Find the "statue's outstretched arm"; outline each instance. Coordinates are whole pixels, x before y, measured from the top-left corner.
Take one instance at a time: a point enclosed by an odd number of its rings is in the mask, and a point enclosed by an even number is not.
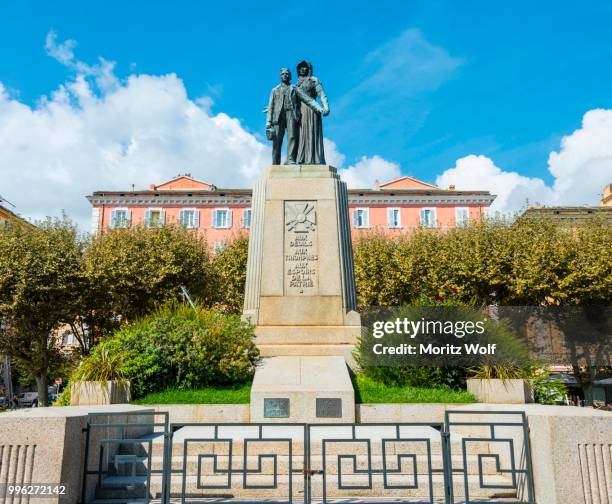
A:
[[[322,114],[324,115],[328,115],[330,111],[329,106],[328,100],[321,82],[317,79],[316,90],[317,94],[319,97],[321,101],[322,105]]]
[[[295,86],[296,93],[300,100],[316,112],[322,114],[323,110],[319,104],[299,87]]]

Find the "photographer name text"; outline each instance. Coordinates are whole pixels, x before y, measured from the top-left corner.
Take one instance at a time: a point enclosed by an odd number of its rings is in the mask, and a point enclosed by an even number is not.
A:
[[[497,344],[489,344],[483,345],[476,343],[472,344],[456,345],[448,344],[439,346],[431,343],[427,344],[404,344],[393,346],[386,346],[380,342],[372,346],[373,354],[380,355],[495,355]]]

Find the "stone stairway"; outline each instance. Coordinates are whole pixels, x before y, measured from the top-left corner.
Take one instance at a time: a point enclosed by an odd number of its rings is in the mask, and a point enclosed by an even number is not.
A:
[[[229,488],[221,488],[228,485],[227,470],[229,463],[228,441],[190,441],[211,436],[210,427],[188,426],[175,432],[172,445],[172,476],[170,482],[170,497],[175,500],[184,492],[187,501],[202,498],[287,501],[291,490],[293,502],[303,502],[305,489],[303,429],[288,427],[287,432],[278,434],[278,438],[292,438],[291,455],[294,472],[289,478],[289,441],[254,440],[251,426],[237,427],[230,437],[226,429],[219,437],[232,438],[233,471]],[[367,442],[362,441],[336,442],[328,440],[335,434],[320,427],[311,433],[310,454],[311,468],[310,485],[312,502],[323,499],[323,462],[325,462],[325,491],[327,499],[394,500],[428,502],[432,494],[434,502],[442,502],[444,495],[443,456],[439,431],[429,427],[414,427],[409,434],[420,441],[396,441],[387,443],[385,452],[388,469],[397,469],[400,461],[402,474],[387,473],[386,487],[401,486],[412,488],[386,488],[382,473],[371,474],[371,488],[363,488],[369,482]],[[144,437],[142,444],[135,445],[130,441],[120,445],[109,467],[110,474],[101,479],[96,488],[94,504],[143,504],[147,498],[160,499],[162,490],[162,474],[149,474],[149,469],[162,471],[164,443],[162,434],[153,436],[150,468],[148,454],[150,435]],[[498,498],[498,502],[517,498],[515,489],[481,488],[478,466],[482,466],[484,485],[511,486],[512,477],[499,471],[494,455],[498,455],[503,468],[509,465],[507,454],[494,451],[494,446],[481,442],[467,445],[467,487],[470,499]],[[379,434],[379,439],[372,437],[370,444],[370,465],[375,472],[383,468],[383,457]],[[451,434],[452,465],[455,470],[463,467],[462,438]],[[465,501],[465,484],[463,472],[455,472],[453,480],[455,502]],[[184,441],[188,439],[186,463],[183,468]],[[250,438],[246,459],[244,453],[244,438]],[[245,488],[242,469],[245,462],[248,469]],[[212,454],[216,456],[217,472],[212,457],[199,457]],[[325,460],[322,454],[323,438],[326,445]],[[341,489],[337,472],[340,467],[341,471]],[[338,455],[348,455],[338,462]],[[485,455],[479,463],[478,454]],[[198,488],[204,485],[217,488]]]

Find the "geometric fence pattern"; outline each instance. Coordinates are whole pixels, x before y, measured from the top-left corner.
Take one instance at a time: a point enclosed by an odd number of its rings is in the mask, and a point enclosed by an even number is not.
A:
[[[255,502],[269,501],[307,504],[340,500],[414,502],[434,504],[518,503],[533,504],[533,485],[527,421],[523,412],[447,411],[444,423],[306,424],[285,424],[169,423],[167,413],[133,414],[91,414],[85,430],[87,438],[82,498],[82,504],[100,500],[117,503],[158,501],[162,504],[200,502],[210,499],[234,499]]]

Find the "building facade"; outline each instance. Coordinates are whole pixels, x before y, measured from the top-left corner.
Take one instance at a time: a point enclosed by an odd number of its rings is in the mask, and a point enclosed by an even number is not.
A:
[[[105,229],[136,226],[155,227],[171,223],[178,223],[205,235],[208,242],[217,248],[237,233],[248,232],[251,222],[251,189],[221,189],[211,184],[197,180],[188,175],[180,175],[160,185],[152,185],[146,190],[118,191],[97,191],[86,197],[92,205],[92,232],[96,233]],[[408,232],[418,227],[445,229],[465,225],[468,221],[481,218],[496,197],[487,191],[456,191],[453,186],[443,189],[410,177],[402,177],[368,189],[349,189],[349,207],[353,237],[373,229],[396,235]]]

